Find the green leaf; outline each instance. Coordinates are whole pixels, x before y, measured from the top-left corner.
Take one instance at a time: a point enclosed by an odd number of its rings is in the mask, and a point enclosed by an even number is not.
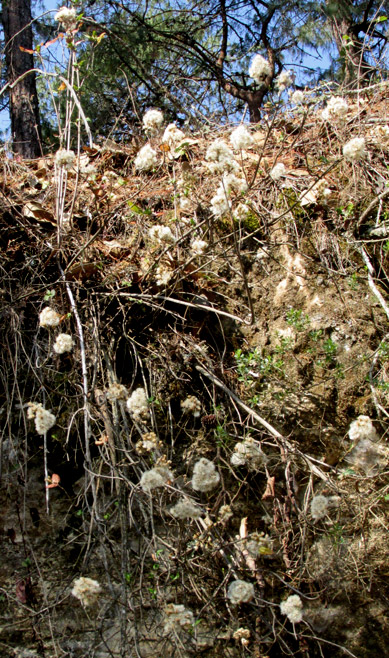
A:
[[[54,297],[56,293],[54,289],[47,291],[44,296],[44,301],[49,301]]]
[[[143,209],[132,202],[131,201],[127,201],[127,205],[128,205],[131,211],[137,214],[150,216],[151,214],[151,210],[149,209]]]

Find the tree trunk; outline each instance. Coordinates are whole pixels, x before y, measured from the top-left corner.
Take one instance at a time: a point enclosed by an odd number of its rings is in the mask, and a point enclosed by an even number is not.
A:
[[[260,107],[263,105],[264,98],[268,91],[268,88],[264,86],[260,89],[254,92],[250,92],[248,96],[247,101],[249,109],[249,113],[250,123],[257,123],[260,121],[261,117]]]
[[[342,66],[343,76],[343,82],[345,86],[353,87],[358,84],[362,84],[371,70],[364,57],[363,46],[354,36],[352,30],[352,26],[348,21],[342,20],[332,22],[332,31],[337,47]]]
[[[343,77],[343,82],[345,86],[354,87],[360,84],[366,84],[373,70],[366,60],[364,54],[364,48],[363,44],[358,37],[358,24],[355,17],[352,12],[353,1],[347,0],[340,0],[335,3],[330,0],[327,0],[328,15],[330,22],[331,31],[337,47],[342,67]]]
[[[11,126],[13,148],[14,152],[25,158],[35,158],[41,155],[39,106],[37,94],[35,73],[31,73],[9,90]],[[4,31],[7,77],[8,82],[13,82],[24,73],[34,68],[33,55],[20,49],[32,50],[33,46],[31,22],[32,18],[30,0],[3,0],[2,17]]]
[[[248,103],[250,122],[253,123],[257,123],[260,121],[261,117],[260,109],[263,104],[264,99],[269,90],[272,76],[268,76],[260,88],[255,91],[247,90],[227,82],[220,76],[218,81],[225,91],[235,97]]]

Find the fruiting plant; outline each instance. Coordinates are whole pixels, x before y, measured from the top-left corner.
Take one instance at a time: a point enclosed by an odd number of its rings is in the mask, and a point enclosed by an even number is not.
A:
[[[280,71],[274,86],[274,102],[260,125],[213,126],[196,133],[165,120],[162,109],[151,107],[139,119],[139,135],[131,146],[90,146],[82,163],[83,113],[78,101],[77,14],[63,7],[56,16],[68,34],[69,62],[65,125],[59,125],[60,147],[50,160],[46,214],[23,193],[42,194],[41,174],[33,164],[6,163],[19,185],[6,212],[15,214],[20,233],[0,255],[6,304],[1,332],[4,347],[3,378],[16,384],[3,400],[7,487],[18,499],[14,518],[34,509],[33,496],[45,498],[47,545],[60,553],[61,569],[41,563],[30,572],[39,585],[39,618],[51,631],[48,654],[60,655],[66,642],[51,632],[66,606],[85,615],[92,651],[125,656],[154,654],[227,656],[286,655],[357,655],[353,638],[325,620],[351,616],[350,602],[356,590],[368,619],[372,620],[371,591],[385,589],[382,565],[372,553],[372,536],[384,553],[387,450],[388,339],[384,329],[389,314],[382,288],[387,287],[387,248],[364,236],[387,225],[381,220],[386,198],[388,134],[369,121],[375,104],[368,95],[323,85],[310,90],[295,89],[291,71]],[[40,522],[32,510],[31,521],[20,521],[20,536],[9,531],[10,544],[35,555],[34,537]],[[257,53],[247,73],[258,86],[270,74],[269,60]],[[56,241],[32,223],[40,216],[55,223]],[[378,85],[376,101],[385,104],[384,85]],[[39,469],[42,491],[31,493]],[[26,252],[13,251],[18,238]],[[359,286],[348,284],[356,271]],[[22,232],[19,214],[28,223]]]

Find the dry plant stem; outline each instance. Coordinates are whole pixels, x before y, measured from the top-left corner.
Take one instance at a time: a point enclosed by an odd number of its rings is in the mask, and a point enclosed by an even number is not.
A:
[[[123,68],[119,68],[120,71],[123,75],[126,81],[127,89],[131,102],[133,110],[134,113],[138,120],[139,124],[142,124],[142,119],[141,115],[140,115],[134,99],[133,90],[132,91],[131,86],[129,83],[128,78]],[[118,119],[115,124],[115,125],[110,132],[109,137],[110,137],[114,130],[118,122]],[[120,113],[119,118],[122,117]]]
[[[69,263],[68,263],[64,272],[66,274],[74,263],[83,252],[94,242],[103,230],[105,226],[100,226],[102,227],[99,227],[95,234],[83,245],[80,248],[72,258]]]
[[[66,196],[67,184],[67,173],[63,167],[58,168],[56,164],[55,166],[57,183],[56,206],[57,232],[57,243],[60,247],[61,240],[63,221],[65,200]]]
[[[271,124],[268,128],[264,143],[263,143],[261,151],[258,157],[258,159],[255,170],[253,174],[251,182],[248,185],[248,190],[250,190],[253,186],[257,176],[262,158],[265,151],[266,146],[271,134],[272,129],[274,125],[277,115],[275,112]]]
[[[199,304],[195,304],[162,295],[156,295],[136,293],[118,293],[119,296],[128,298],[149,300],[151,301],[155,300],[166,301],[181,305],[188,307],[197,309],[201,309],[208,312],[212,312],[222,316],[227,317],[238,322],[245,324],[251,324],[251,323],[234,315],[224,311],[222,311],[213,307]],[[111,293],[106,293],[107,297],[111,295]]]
[[[233,565],[233,560],[232,556],[227,556],[227,555],[223,548],[219,548],[218,551],[229,568],[229,569],[235,578],[238,578],[238,575]],[[208,533],[212,535],[212,529],[208,526],[203,518],[198,519],[198,523],[203,529],[202,536],[206,536]],[[220,539],[220,537],[217,538]]]
[[[358,249],[367,268],[368,274],[368,283],[370,288],[382,307],[388,319],[389,319],[389,308],[384,298],[381,293],[378,289],[374,282],[373,275],[374,277],[374,269],[369,258],[367,253],[363,246],[359,246]]]
[[[305,195],[322,179],[331,171],[337,167],[343,159],[338,159],[327,168],[311,185],[305,192]],[[294,203],[289,206],[287,210],[273,218],[269,223],[268,221],[268,227],[272,226],[289,213],[297,206],[302,202],[299,197]],[[245,240],[259,231],[257,230],[250,235],[246,236]]]
[[[48,516],[49,514],[49,490],[48,486],[49,482],[49,476],[48,471],[47,456],[48,452],[47,445],[47,432],[45,432],[43,437],[44,445],[44,472],[45,490],[46,512]]]
[[[177,247],[193,233],[199,229],[203,225],[208,221],[208,219],[204,219],[193,227],[192,227],[181,236],[175,243]],[[168,246],[156,257],[152,264],[148,269],[144,276],[147,277],[150,272],[155,269],[161,259],[170,252],[171,248],[172,247]],[[184,267],[196,257],[192,257],[189,261],[177,268],[178,271]]]
[[[265,588],[265,582],[263,577],[256,564],[256,560],[251,556],[246,548],[242,547],[241,550],[247,566],[252,573],[256,580],[259,587],[260,596],[262,599],[264,594]],[[241,519],[239,536],[243,540],[247,539],[248,535],[247,528],[247,516]]]
[[[68,62],[67,79],[69,82],[69,86],[67,87],[66,94],[65,118],[64,133],[64,140],[66,144],[66,149],[69,150],[71,146],[71,120],[73,112],[74,106],[71,101],[70,89],[74,89],[75,55],[74,50],[70,50],[70,56]]]
[[[376,391],[373,380],[373,374],[377,361],[379,357],[379,347],[375,353],[373,358],[369,372],[369,383],[373,401],[376,408],[378,417],[382,415],[381,414],[389,418],[389,414],[386,410],[378,401]],[[389,340],[389,333],[387,333],[381,341],[380,345],[381,344]]]
[[[71,143],[71,120],[75,104],[70,92],[74,88],[76,68],[76,53],[72,50],[69,58],[68,67],[68,78],[70,82],[67,88],[66,108],[64,132],[64,141],[66,144],[66,149],[70,151]],[[67,172],[61,165],[58,175],[58,191],[56,205],[57,227],[57,236],[58,246],[61,242],[67,186]],[[77,192],[79,173],[79,167],[77,167],[76,180],[71,207],[69,211],[69,220],[71,226],[72,224],[72,214]],[[78,139],[77,148],[77,154],[79,157],[80,149],[80,121],[77,121],[77,135]],[[59,123],[59,129],[61,135],[61,127]],[[78,88],[79,86],[79,81],[77,78]]]
[[[59,78],[65,85],[69,91],[76,106],[84,123],[84,127],[88,136],[90,149],[93,147],[93,139],[92,135],[87,119],[80,103],[74,90],[67,80],[61,76],[58,76]]]
[[[70,92],[75,103],[79,111],[84,124],[85,129],[87,133],[89,140],[89,145],[92,149],[93,145],[93,141],[92,134],[85,115],[83,111],[80,103],[75,92],[71,87],[66,79],[62,76],[58,75],[55,73],[47,72],[37,68],[34,68],[22,74],[17,80],[12,83],[7,83],[0,91],[0,97],[8,88],[13,89],[16,84],[22,80],[28,75],[33,72],[39,73],[44,76],[48,76],[57,77],[66,87]]]
[[[80,171],[80,165],[81,137],[81,127],[80,114],[77,121],[77,159],[76,176],[73,194],[72,199],[69,210],[69,222],[70,226],[73,226],[73,222],[72,220],[74,207],[76,200],[77,196],[79,179]],[[79,71],[76,65],[76,55],[74,51],[72,54],[72,76],[73,74],[72,84],[74,87],[74,74],[76,77],[77,88],[80,88]],[[69,129],[68,140],[68,148],[70,149],[71,144],[70,139],[70,131]]]
[[[237,238],[237,230],[235,224],[234,219],[228,200],[227,190],[226,189],[222,178],[222,183],[226,201],[229,211],[229,217],[230,217],[233,236],[235,250],[239,263],[244,286],[250,310],[250,319],[249,326],[253,325],[255,321],[255,313],[252,298],[249,287],[247,277],[245,272],[240,250],[240,246],[239,241]]]
[[[108,439],[108,445],[110,457],[112,461],[112,466],[116,469],[116,459],[114,437],[113,429],[107,404],[104,392],[100,389],[96,387],[94,390],[94,396],[101,416],[103,421],[106,435]]]
[[[373,208],[385,198],[389,195],[389,189],[387,189],[375,197],[369,205],[363,212],[360,216],[358,220],[357,227],[361,226],[361,225],[363,221],[369,214]]]
[[[264,419],[243,402],[233,391],[226,386],[213,374],[208,371],[200,365],[196,365],[196,369],[211,380],[214,384],[220,388],[235,401],[238,406],[239,406],[264,427],[278,440],[280,441],[282,449],[288,448],[292,452],[301,456],[304,460],[313,474],[328,483],[329,479],[327,475],[312,462],[318,460],[314,460],[300,452],[282,435]]]
[[[67,77],[69,82],[66,87],[65,123],[63,131],[59,122],[60,141],[66,145],[66,150],[70,150],[71,144],[71,131],[72,125],[71,121],[74,108],[78,107],[78,119],[81,117],[80,108],[80,104],[75,104],[74,95],[75,77],[77,74],[77,85],[79,88],[78,72],[76,72],[76,54],[74,50],[71,50],[68,65]],[[67,187],[67,170],[62,166],[55,165],[57,184],[56,210],[57,226],[57,240],[58,246],[60,246],[63,232],[64,215]],[[76,182],[71,205],[69,212],[69,221],[71,226],[73,209],[77,192],[79,172],[79,167],[77,167]],[[77,154],[79,157],[80,149],[80,121],[77,121]]]
[[[386,86],[389,85],[389,81],[385,80],[381,80],[383,81],[366,87],[355,89],[347,90],[343,90],[343,94],[345,95],[360,94],[361,92],[364,93],[371,90],[379,88],[382,89]]]
[[[48,488],[49,480],[48,467],[47,454],[48,456],[47,439],[47,432],[45,432],[43,436],[43,448],[44,452],[43,456],[44,466],[44,472],[45,492],[46,512],[49,516],[49,496],[50,492]],[[45,392],[43,390],[43,402],[45,407],[46,399]]]
[[[312,635],[313,636],[303,635],[300,636],[309,639],[314,639],[318,641],[318,642],[322,642],[330,645],[340,649],[346,654],[350,656],[352,657],[350,658],[358,658],[358,657],[346,648],[343,646],[330,641],[323,638]]]
[[[91,430],[89,421],[90,415],[89,411],[88,392],[88,383],[86,357],[86,353],[84,337],[82,325],[72,291],[69,284],[65,279],[64,271],[60,265],[59,266],[60,271],[65,282],[65,286],[76,322],[80,343],[83,390],[83,405],[84,427],[85,455],[87,468],[86,470],[89,471],[89,480],[92,490],[95,510],[96,508],[96,489],[93,474],[92,464],[89,441],[91,434]]]

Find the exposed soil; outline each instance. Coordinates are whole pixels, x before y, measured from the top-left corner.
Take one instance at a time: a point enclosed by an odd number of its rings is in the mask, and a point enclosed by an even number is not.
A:
[[[362,129],[358,107],[351,108],[347,127],[330,127],[317,119],[299,132],[301,116],[293,114],[287,127],[276,122],[265,144],[266,129],[257,130],[254,147],[236,157],[252,185],[245,194],[230,194],[231,211],[216,217],[208,210],[220,177],[209,173],[203,157],[214,137],[228,138],[229,131],[197,137],[177,154],[165,154],[157,173],[136,174],[131,150],[87,150],[96,174],[68,173],[60,228],[54,206],[59,187],[51,159],[21,163],[3,160],[0,263],[2,270],[1,346],[2,482],[1,494],[0,643],[3,657],[133,657],[181,656],[277,658],[286,655],[316,658],[383,656],[389,643],[387,516],[389,498],[387,433],[389,380],[387,202],[385,195],[388,149],[368,132],[387,111],[384,93],[365,97],[362,126],[369,138],[365,160],[353,164],[339,159],[342,143]],[[190,486],[195,463],[202,457],[212,461],[221,479],[204,493]],[[26,405],[33,400],[56,415],[56,422],[45,435],[38,433]],[[100,583],[101,593],[89,607],[71,593],[76,579],[88,577]],[[254,584],[254,597],[236,606],[231,602],[228,587],[236,579]],[[177,519],[169,511],[184,495],[202,509],[198,519]],[[302,599],[303,619],[293,624],[279,607],[292,594]],[[182,605],[193,614],[193,623],[168,627],[169,604]],[[155,467],[171,471],[162,485],[148,491],[141,478]],[[147,407],[136,416],[125,401],[138,387],[146,390]],[[323,177],[330,192],[326,200],[318,195],[305,204],[303,192]],[[39,314],[47,305],[61,316],[58,328],[39,327]],[[58,332],[74,337],[74,350],[59,355],[53,349]],[[157,224],[172,229],[173,243],[153,241],[148,230]],[[268,172],[278,158],[290,171],[284,180],[274,181]],[[356,437],[349,425],[362,416],[370,435]],[[317,517],[311,500],[324,496],[326,511]],[[126,386],[126,396],[113,399],[109,392],[116,383]],[[257,453],[236,461],[241,446],[256,446]],[[208,243],[203,253],[193,253],[192,240],[200,238]],[[243,201],[250,210],[239,220],[234,208]],[[191,395],[195,400],[194,413],[181,404]]]

